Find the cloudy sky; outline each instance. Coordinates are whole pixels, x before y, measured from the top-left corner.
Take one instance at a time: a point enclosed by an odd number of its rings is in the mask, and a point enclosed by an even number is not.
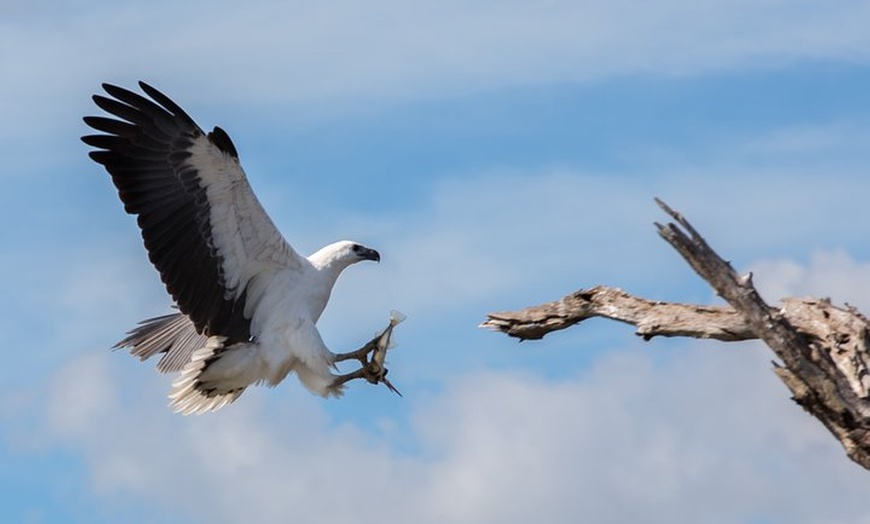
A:
[[[870,310],[870,227],[865,219],[870,181],[870,4],[862,0],[660,0],[451,1],[205,2],[75,0],[47,2],[0,0],[0,255],[3,349],[0,371],[0,517],[9,522],[132,523],[341,522],[418,523],[870,523],[870,476],[846,459],[837,442],[795,404],[770,370],[771,353],[759,344],[636,339],[629,327],[597,320],[524,345],[476,328],[487,311],[511,309],[555,299],[578,288],[607,283],[655,299],[713,303],[712,293],[655,234],[656,195],[683,212],[739,270],[755,270],[756,282],[770,303],[785,295],[826,296]],[[132,88],[140,78],[169,94],[205,128],[220,124],[232,135],[255,190],[289,241],[303,253],[340,238],[353,238],[381,251],[382,263],[354,266],[342,278],[320,325],[326,341],[336,352],[355,348],[384,326],[391,308],[408,314],[389,359],[391,377],[405,395],[355,383],[341,401],[312,397],[291,377],[275,389],[255,388],[217,414],[182,418],[165,407],[170,378],[109,347],[139,320],[169,311],[170,304],[146,258],[133,219],[124,214],[106,174],[86,157],[81,117],[96,111],[89,97],[106,81]]]

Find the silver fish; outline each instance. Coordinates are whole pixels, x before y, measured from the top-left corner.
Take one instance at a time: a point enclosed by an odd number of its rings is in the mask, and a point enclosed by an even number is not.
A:
[[[348,353],[338,354],[334,357],[336,362],[351,360],[358,360],[362,366],[353,372],[337,376],[334,381],[332,387],[339,388],[348,381],[361,378],[372,384],[384,383],[391,391],[401,396],[401,394],[386,377],[388,371],[385,365],[387,351],[392,347],[392,336],[394,327],[406,319],[405,314],[395,311],[391,311],[389,325],[381,332],[359,349]]]

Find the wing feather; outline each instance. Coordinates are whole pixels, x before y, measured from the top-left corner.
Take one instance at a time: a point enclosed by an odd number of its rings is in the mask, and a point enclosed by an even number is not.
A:
[[[197,334],[226,336],[229,342],[250,340],[250,319],[244,315],[247,283],[262,271],[301,266],[305,261],[286,242],[258,202],[238,161],[238,155],[228,135],[219,128],[207,135],[180,106],[151,86],[139,83],[147,97],[110,84],[102,85],[108,96],[94,95],[96,105],[111,115],[85,117],[84,122],[99,133],[82,137],[83,142],[97,149],[90,152],[91,158],[104,166],[111,176],[127,212],[136,216],[150,260],[184,316],[189,317]],[[181,329],[179,321],[168,325],[184,340],[199,342],[197,338]],[[174,369],[183,357],[168,351],[166,357]]]

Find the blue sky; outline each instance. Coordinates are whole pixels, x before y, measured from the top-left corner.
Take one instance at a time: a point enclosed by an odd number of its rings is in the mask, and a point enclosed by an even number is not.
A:
[[[0,371],[0,514],[9,522],[475,522],[597,522],[868,523],[866,473],[847,460],[833,437],[792,402],[770,369],[771,353],[761,345],[672,340],[639,341],[626,326],[597,320],[525,345],[475,327],[487,313],[555,299],[580,287],[608,283],[651,298],[712,303],[717,298],[655,234],[656,195],[685,213],[723,256],[750,271],[769,302],[786,295],[826,296],[870,310],[870,250],[865,219],[870,153],[870,7],[864,2],[587,1],[511,2],[267,2],[114,2],[86,0],[37,4],[14,0],[0,2],[0,182],[2,328],[6,362]],[[340,401],[309,395],[292,377],[275,389],[255,388],[213,416],[179,417],[165,407],[170,378],[109,347],[139,320],[166,312],[170,304],[105,173],[87,158],[81,117],[96,111],[89,97],[106,81],[130,87],[142,78],[170,95],[206,129],[219,124],[231,134],[255,190],[289,241],[302,253],[346,237],[379,249],[382,263],[355,266],[342,276],[320,326],[326,341],[336,352],[354,348],[384,326],[391,308],[408,314],[389,359],[392,378],[405,396],[356,383]]]

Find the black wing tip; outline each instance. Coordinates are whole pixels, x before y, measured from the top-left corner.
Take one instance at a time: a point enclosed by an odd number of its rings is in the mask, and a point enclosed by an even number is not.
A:
[[[93,134],[87,134],[89,135],[84,135],[80,137],[81,141],[88,145],[91,145],[89,140],[92,140]],[[86,116],[82,118],[82,119],[85,124],[92,128],[94,127],[90,123],[94,117],[90,116]]]
[[[103,132],[107,131],[103,128],[110,122],[117,122],[117,120],[102,116],[86,116],[82,118],[84,123],[93,129]]]
[[[111,83],[105,82],[101,84],[102,89],[108,94],[114,98],[120,98],[125,96],[123,95],[136,94],[127,89]],[[99,98],[104,98],[101,94],[96,94],[92,97],[95,101]]]
[[[86,144],[93,147],[100,147],[94,144],[94,142],[98,141],[100,137],[105,135],[98,135],[90,134],[88,135],[84,135],[80,137],[81,141]]]
[[[133,91],[115,84],[107,82],[102,82],[100,85],[105,92],[114,97],[116,93],[131,93],[135,94]],[[141,80],[140,79],[137,83],[142,90],[146,92],[150,97],[150,92],[155,92],[163,94],[149,84]],[[96,97],[102,96],[97,94],[92,96]]]
[[[147,92],[151,91],[155,91],[159,92],[158,90],[148,83],[142,80],[137,81],[137,83],[140,88],[147,93]]]
[[[228,134],[223,129],[218,126],[215,126],[212,132],[208,133],[207,137],[211,143],[224,153],[229,155],[238,161],[238,153]]]
[[[140,89],[150,97],[151,99],[159,102],[161,98],[169,98],[160,91],[144,81],[140,80],[137,83]]]
[[[146,82],[139,79],[138,85],[147,97],[133,91],[108,82],[101,83],[102,88],[111,98],[107,98],[99,93],[92,96],[93,101],[101,108],[111,113],[116,113],[106,106],[115,103],[120,103],[141,111],[146,110],[151,106],[155,109],[165,112],[172,117],[183,120],[187,125],[202,133],[201,129],[195,122],[182,108],[166,95]]]

